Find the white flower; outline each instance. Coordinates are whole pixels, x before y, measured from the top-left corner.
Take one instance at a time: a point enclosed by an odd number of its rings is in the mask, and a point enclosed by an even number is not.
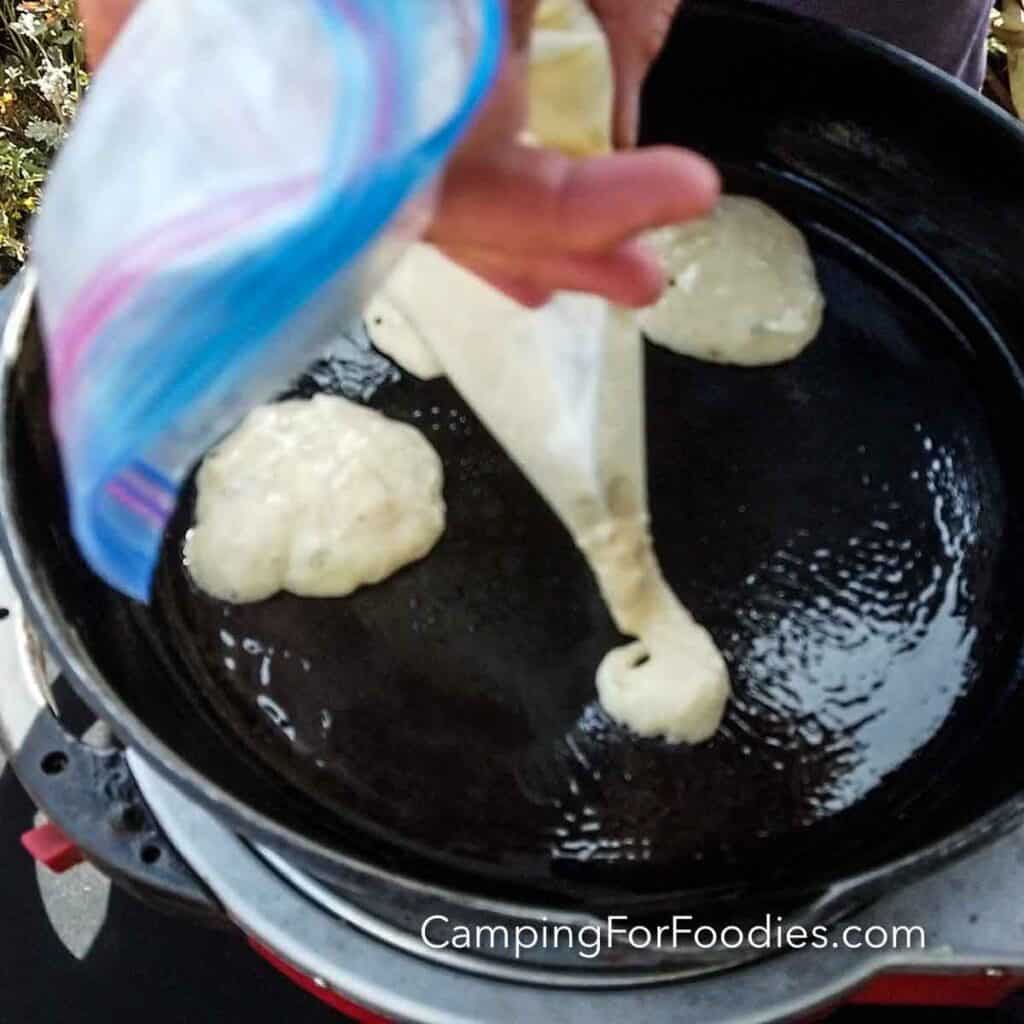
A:
[[[34,118],[29,121],[24,134],[30,139],[43,144],[51,148],[56,148],[63,139],[63,130],[60,123]]]
[[[67,69],[50,64],[35,82],[43,96],[56,108],[61,108],[70,91],[70,84]]]
[[[17,19],[10,26],[11,30],[28,37],[37,38],[43,28],[43,24],[30,12],[26,12],[21,13]]]

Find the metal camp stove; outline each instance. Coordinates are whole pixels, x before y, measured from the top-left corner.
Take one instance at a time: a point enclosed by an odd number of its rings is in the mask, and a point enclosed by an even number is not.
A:
[[[397,890],[383,875],[376,886],[362,877],[325,883],[310,872],[237,835],[187,797],[140,756],[115,744],[102,750],[73,737],[61,724],[52,694],[58,689],[56,673],[27,622],[5,569],[0,572],[0,605],[9,613],[0,620],[0,730],[17,774],[51,823],[25,835],[26,848],[56,871],[68,870],[85,857],[155,906],[236,927],[257,953],[312,994],[355,1019],[453,1022],[624,1019],[647,1023],[688,1019],[736,1024],[810,1018],[844,1002],[989,1006],[1024,984],[1024,831],[1013,832],[991,847],[876,903],[833,929],[908,926],[924,928],[926,949],[870,951],[838,948],[795,950],[726,971],[698,973],[689,965],[675,979],[595,976],[573,966],[563,953],[500,958],[425,944],[420,929],[426,916],[439,915],[452,921],[487,921],[485,909],[450,903],[441,892]]]

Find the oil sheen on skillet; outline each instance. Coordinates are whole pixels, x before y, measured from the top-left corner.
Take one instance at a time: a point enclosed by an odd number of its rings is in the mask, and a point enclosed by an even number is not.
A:
[[[181,543],[192,510],[184,508],[168,540],[154,609],[217,714],[270,766],[289,777],[340,823],[353,813],[395,841],[443,863],[543,890],[574,881],[638,893],[726,884],[764,868],[765,876],[794,877],[824,851],[878,842],[878,823],[909,815],[924,779],[947,769],[957,732],[984,718],[1003,677],[1000,638],[1009,631],[999,593],[997,554],[1006,526],[1006,492],[990,437],[982,393],[957,326],[894,267],[878,263],[794,187],[766,195],[807,231],[831,306],[819,342],[794,364],[759,370],[713,367],[650,347],[647,380],[651,490],[656,543],[670,581],[727,653],[736,693],[719,736],[699,748],[636,740],[608,720],[594,699],[594,671],[602,655],[619,641],[583,561],[545,505],[446,382],[420,383],[351,341],[299,383],[299,394],[327,391],[357,398],[422,429],[444,458],[450,525],[428,559],[344,600],[305,600],[284,594],[256,606],[230,607],[199,594],[181,566]]]

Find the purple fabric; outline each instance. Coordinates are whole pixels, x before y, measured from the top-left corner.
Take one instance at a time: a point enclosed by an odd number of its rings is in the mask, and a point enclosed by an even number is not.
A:
[[[985,70],[987,26],[993,0],[765,0],[771,5],[866,32],[920,56],[977,88],[982,84]]]

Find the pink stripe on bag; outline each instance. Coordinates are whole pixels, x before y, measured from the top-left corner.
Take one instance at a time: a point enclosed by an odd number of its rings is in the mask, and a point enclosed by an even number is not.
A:
[[[173,510],[175,503],[175,494],[146,479],[138,471],[126,470],[118,477],[134,493],[151,504],[155,509],[159,509],[169,513]]]
[[[166,518],[159,510],[155,508],[142,498],[136,495],[127,487],[115,480],[107,483],[106,490],[114,499],[140,517],[161,528]]]
[[[168,262],[231,231],[287,202],[293,201],[317,187],[318,178],[310,177],[298,181],[262,188],[238,195],[214,211],[193,212],[171,222],[145,242],[116,257],[96,273],[71,304],[60,326],[54,333],[48,347],[52,369],[53,402],[60,402],[81,356],[88,344],[98,333],[103,324],[115,315],[153,274],[160,264]]]

